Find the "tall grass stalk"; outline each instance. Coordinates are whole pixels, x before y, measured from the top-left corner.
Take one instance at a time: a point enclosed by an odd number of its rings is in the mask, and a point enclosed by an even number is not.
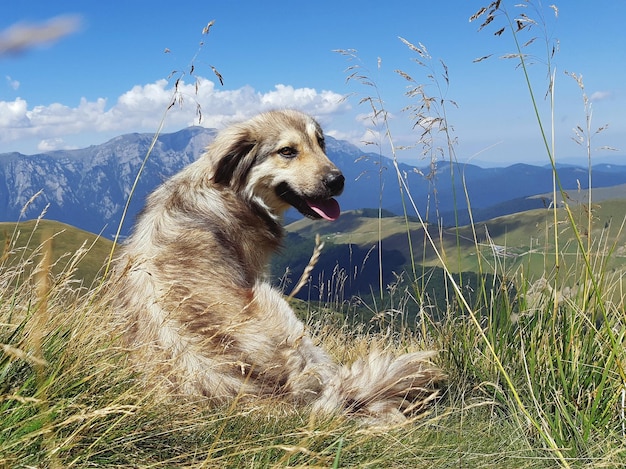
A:
[[[345,70],[349,73],[347,82],[355,81],[364,86],[368,87],[374,91],[374,97],[366,93],[365,97],[360,99],[359,104],[367,103],[371,111],[370,119],[375,129],[382,129],[383,137],[389,146],[389,150],[391,154],[394,167],[398,178],[402,177],[398,167],[397,148],[391,132],[388,113],[376,81],[371,78],[367,70],[360,64],[356,49],[345,50],[335,50],[354,63]],[[414,261],[415,257],[411,238],[408,232],[408,211],[402,186],[398,180],[404,218],[407,229],[407,241],[410,257],[413,280],[417,279],[417,269]],[[379,261],[379,286],[380,296],[384,293],[383,277],[382,246],[382,199],[379,206],[379,215],[378,219],[379,235],[378,251]],[[368,144],[376,144],[379,148],[379,153],[382,157],[381,142],[364,142]],[[379,164],[379,178],[382,178],[382,164]],[[377,68],[381,68],[381,60],[379,59]],[[382,181],[380,187],[382,198]]]
[[[550,60],[552,53],[548,55],[548,69],[550,73],[549,93],[551,114],[550,118],[551,132],[547,133],[537,102],[527,63],[526,56],[523,52],[518,36],[518,32],[528,25],[536,23],[526,15],[515,20],[511,17],[506,9],[500,6],[500,2],[493,2],[498,4],[497,10],[502,11],[506,19],[514,41],[516,50],[516,56],[523,71],[524,78],[535,115],[539,128],[539,132],[543,140],[546,152],[552,169],[555,186],[554,193],[555,193],[553,210],[555,214],[555,224],[557,205],[556,191],[562,197],[563,205],[568,217],[571,229],[573,230],[575,239],[579,246],[581,255],[586,267],[585,277],[592,283],[593,294],[596,298],[603,315],[606,319],[606,312],[602,305],[602,297],[600,288],[593,273],[593,269],[589,258],[591,254],[583,242],[582,237],[567,199],[567,195],[559,177],[556,164],[555,149],[554,111],[555,107],[554,100],[555,73],[552,69]],[[560,261],[558,257],[559,251],[558,236],[555,235],[555,264],[558,272]],[[587,121],[590,122],[591,115],[587,113]],[[591,212],[589,212],[589,226],[591,222]],[[589,186],[589,194],[591,194],[591,186]],[[555,308],[559,302],[555,301]],[[558,10],[554,9],[556,15]]]
[[[548,61],[548,70],[551,71],[549,88],[551,116],[551,144],[548,144],[548,139],[539,110],[529,72],[527,66],[527,62],[520,43],[517,32],[523,28],[517,19],[517,29],[514,25],[513,21],[507,10],[503,9],[504,14],[508,22],[515,44],[519,60],[541,134],[552,169],[555,182],[563,201],[563,206],[567,214],[569,225],[572,230],[579,249],[585,268],[585,293],[589,282],[591,286],[591,292],[596,301],[595,306],[600,310],[605,326],[605,331],[610,340],[610,345],[615,354],[621,379],[626,383],[626,371],[622,365],[619,351],[621,347],[613,330],[608,326],[610,322],[603,298],[601,286],[591,263],[591,233],[590,228],[592,220],[592,206],[589,202],[588,210],[587,237],[588,241],[586,246],[577,224],[572,210],[567,200],[567,195],[558,175],[556,164],[554,141],[554,95],[555,75],[551,68],[551,62]],[[591,162],[590,132],[591,128],[591,108],[587,105],[587,100],[583,91],[583,98],[585,102],[585,114],[587,125],[587,153],[588,161]],[[557,248],[554,255],[558,256],[558,237],[555,229],[555,244]],[[583,295],[583,309],[587,309],[587,301],[588,295]],[[535,23],[525,15],[522,20],[528,24]],[[557,205],[555,196],[553,210],[556,218]],[[589,200],[591,200],[592,188],[589,184]],[[554,305],[556,309],[559,300],[555,297]],[[589,169],[589,182],[591,182],[591,166]],[[556,16],[559,9],[553,7]],[[551,58],[552,54],[548,54],[548,60]],[[559,265],[556,260],[557,272]],[[580,87],[583,81],[578,81]]]
[[[540,130],[550,162],[552,166],[554,181],[557,183],[561,193],[565,193],[559,179],[554,156],[554,134],[554,75],[551,75],[549,87],[552,131],[551,132],[552,138],[549,144],[538,108],[522,48],[519,41],[517,32],[512,20],[506,9],[504,9],[504,14],[508,21],[509,25],[518,55],[520,65],[521,65]],[[535,427],[541,436],[548,445],[556,454],[561,464],[565,467],[570,467],[568,462],[556,441],[550,431],[550,426],[536,420],[528,411],[520,398],[519,394],[514,384],[506,372],[504,372],[505,378],[521,411],[525,414]],[[555,263],[558,272],[558,238],[557,231],[555,228]],[[556,213],[557,207],[555,202],[553,209],[555,216],[555,227],[557,222]],[[556,312],[558,302],[555,297],[554,306]],[[543,411],[537,415],[544,416]],[[580,240],[580,236],[576,233],[577,239]],[[523,29],[517,23],[519,29]],[[572,226],[574,224],[571,218]],[[572,227],[576,230],[575,226]],[[548,67],[550,71],[550,65]]]
[[[555,259],[554,287],[552,291],[552,316],[546,322],[551,325],[552,341],[554,345],[565,343],[564,348],[559,350],[555,347],[547,358],[554,362],[554,368],[548,370],[550,374],[555,372],[552,383],[559,382],[568,395],[577,395],[577,389],[586,389],[589,385],[595,390],[588,412],[580,412],[559,399],[554,419],[549,420],[549,415],[542,406],[536,405],[535,410],[545,430],[540,432],[555,451],[564,467],[569,464],[560,448],[569,443],[562,436],[575,437],[575,432],[564,429],[563,420],[570,429],[581,428],[583,442],[588,439],[595,420],[604,421],[607,409],[600,406],[612,405],[613,398],[605,399],[604,391],[611,374],[617,372],[624,381],[624,371],[621,361],[621,340],[614,331],[615,319],[610,317],[604,297],[608,292],[603,284],[604,269],[596,270],[591,261],[594,247],[592,242],[591,153],[589,144],[591,113],[584,93],[587,136],[588,177],[589,193],[586,229],[587,244],[585,244],[559,177],[556,165],[554,105],[555,87],[555,73],[550,62],[556,49],[548,47],[547,60],[549,82],[550,116],[551,132],[547,133],[538,106],[528,67],[527,58],[519,38],[520,31],[538,24],[525,13],[513,18],[499,2],[494,2],[472,18],[476,19],[486,13],[487,17],[481,28],[492,21],[498,12],[504,15],[515,45],[516,53],[511,55],[520,65],[538,125],[552,169],[554,185],[553,196],[553,212]],[[579,310],[576,303],[566,300],[565,306],[559,292],[561,287],[560,276],[566,273],[562,271],[557,197],[557,193],[561,196],[569,227],[572,232],[578,248],[577,252],[583,262],[584,281]],[[533,369],[534,373],[528,373],[528,388],[533,390],[533,402],[537,402],[535,395],[544,389],[529,378],[542,376],[536,373],[539,358],[536,351],[525,354],[525,364]],[[591,296],[595,298],[593,309],[600,309],[603,332],[609,343],[595,342],[601,337],[594,321],[594,314],[590,319],[586,317]],[[596,365],[583,361],[595,356],[597,347],[601,347],[606,352],[606,361],[597,373],[589,370]],[[584,335],[589,341],[580,343],[578,335],[588,327],[592,332]],[[576,342],[581,344],[582,349],[574,349]],[[528,7],[532,2],[525,2],[521,7]],[[558,8],[551,6],[556,16]]]

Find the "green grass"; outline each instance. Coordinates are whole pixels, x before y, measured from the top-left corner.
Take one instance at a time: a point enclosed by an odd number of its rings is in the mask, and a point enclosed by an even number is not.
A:
[[[41,219],[18,223],[0,222],[0,244],[3,248],[0,259],[4,268],[16,267],[23,270],[22,275],[15,280],[28,279],[31,275],[33,270],[41,260],[43,252],[43,244],[47,239],[51,239],[52,274],[57,275],[63,272],[70,274],[85,287],[90,287],[97,278],[112,245],[111,241],[93,234],[59,222]]]
[[[438,405],[406,427],[378,430],[359,427],[356,423],[338,418],[319,419],[302,411],[272,402],[259,402],[257,406],[210,409],[194,401],[164,402],[159,394],[149,392],[140,379],[131,373],[122,350],[116,346],[115,323],[107,306],[99,300],[96,292],[80,295],[55,281],[45,309],[40,308],[38,291],[21,290],[17,295],[6,291],[2,298],[0,341],[5,349],[0,364],[0,466],[9,467],[332,467],[456,467],[460,464],[475,467],[490,467],[494,461],[510,467],[550,467],[543,452],[534,450],[517,426],[495,402],[478,397],[468,398],[467,402],[453,401],[450,394],[444,405]],[[346,345],[350,331],[331,329],[321,336],[333,352],[344,354],[367,343],[367,336],[353,337],[352,345]],[[33,327],[43,327],[40,343],[33,338]],[[3,271],[3,280],[13,272]],[[41,321],[41,314],[47,317],[44,325]],[[406,337],[403,347],[410,346]]]
[[[44,261],[19,288],[5,288],[0,293],[0,343],[3,351],[0,360],[0,466],[7,467],[330,467],[458,467],[459,462],[477,467],[490,465],[494,459],[511,467],[528,467],[543,457],[541,451],[533,450],[526,438],[513,437],[515,422],[508,420],[495,402],[479,396],[455,402],[456,391],[450,392],[443,405],[437,405],[407,426],[383,430],[369,429],[338,417],[322,419],[277,402],[260,402],[254,406],[211,409],[191,400],[172,402],[145,386],[140,376],[134,376],[126,362],[126,352],[118,347],[115,317],[97,289],[79,290],[66,272],[51,276],[43,289],[41,279],[51,272]],[[313,315],[308,321],[331,352],[347,361],[357,355],[373,340],[385,340],[364,331],[355,331]],[[22,274],[18,266],[3,265],[0,278],[4,285],[13,285]],[[421,348],[424,340],[404,334],[396,346],[400,349]],[[33,262],[36,251],[24,261]]]

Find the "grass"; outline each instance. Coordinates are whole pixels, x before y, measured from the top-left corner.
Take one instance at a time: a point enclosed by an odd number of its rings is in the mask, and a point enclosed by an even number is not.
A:
[[[6,222],[0,223],[0,243],[3,247],[2,258],[4,268],[19,267],[23,270],[23,278],[27,278],[32,274],[32,270],[41,259],[43,244],[48,238],[52,238],[50,249],[54,262],[51,268],[52,274],[58,275],[69,268],[75,280],[80,282],[83,287],[91,287],[94,281],[98,278],[100,269],[111,248],[112,242],[98,236],[58,222],[43,219],[26,221],[19,224]]]
[[[388,225],[380,216],[371,226],[355,226],[352,241],[372,230],[380,236],[392,231],[404,238],[412,264],[405,287],[387,289],[395,308],[374,310],[375,324],[353,325],[321,304],[294,302],[318,340],[340,361],[350,362],[374,342],[399,352],[428,348],[440,350],[438,361],[449,377],[441,399],[406,425],[386,429],[368,428],[338,417],[324,418],[270,400],[209,410],[199,399],[166,400],[128,367],[125,350],[118,346],[116,320],[103,295],[105,284],[80,281],[83,265],[107,258],[112,247],[82,234],[70,242],[68,232],[57,234],[59,227],[40,220],[17,228],[7,226],[0,266],[0,466],[7,467],[444,467],[616,467],[626,464],[625,434],[624,307],[623,264],[615,259],[623,253],[621,214],[616,202],[605,201],[597,208],[588,193],[585,205],[568,205],[548,211],[524,213],[517,221],[537,227],[537,236],[530,239],[506,218],[492,221],[487,237],[481,223],[446,231],[426,222],[437,215],[412,212],[411,194],[399,172],[398,181],[405,198],[405,217]],[[434,167],[442,155],[456,165],[453,139],[444,106],[453,103],[427,95],[419,80],[401,72],[412,86],[408,98],[419,100],[408,110],[420,127],[420,142]],[[474,16],[486,26],[501,19],[513,37],[517,48],[512,58],[521,63],[534,102],[521,35],[538,24],[528,14],[512,16],[496,1]],[[444,269],[451,293],[438,321],[431,320],[424,271],[435,263]],[[450,78],[447,70],[431,66],[426,48],[404,41],[441,96]],[[469,303],[462,279],[452,273],[468,263],[482,277],[501,280],[481,283]],[[375,89],[374,98],[364,99],[384,135],[393,143],[382,100]],[[415,329],[385,319],[390,313],[403,315],[407,303],[421,311]],[[555,172],[555,194],[560,191],[554,153],[544,118],[537,112],[542,137]],[[514,258],[494,255],[498,247],[527,246],[527,252]],[[351,77],[371,89],[373,85],[362,69],[351,65]],[[468,194],[456,194],[458,202],[472,206]],[[590,139],[588,120],[580,135]]]
[[[3,289],[0,299],[0,340],[4,352],[0,361],[0,464],[5,467],[476,467],[553,467],[555,458],[513,403],[475,328],[464,317],[454,316],[429,328],[428,338],[407,330],[391,330],[384,334],[369,332],[366,326],[356,331],[313,310],[308,323],[328,350],[340,360],[350,361],[376,340],[402,351],[432,347],[441,348],[440,364],[450,373],[450,384],[441,401],[408,425],[389,429],[369,429],[339,418],[323,419],[274,402],[260,402],[253,407],[207,408],[195,401],[165,402],[160,394],[148,391],[140,377],[132,375],[123,350],[116,346],[115,320],[97,290],[77,290],[66,271],[50,277],[48,290],[41,288],[40,277],[47,266],[40,263],[20,289]],[[568,446],[578,438],[577,449],[585,448],[584,455],[575,450],[570,457],[581,464],[593,462],[611,464],[621,460],[618,402],[594,402],[594,373],[611,369],[611,358],[597,353],[596,361],[607,366],[585,367],[575,352],[590,335],[579,335],[577,328],[588,328],[582,313],[576,316],[582,324],[567,324],[568,313],[557,318],[551,333],[561,337],[546,339],[543,328],[552,318],[542,317],[550,308],[540,303],[546,298],[527,292],[527,310],[542,312],[513,320],[509,317],[484,316],[485,328],[489,330],[499,355],[520,387],[529,387],[528,401],[537,400],[536,411],[548,415],[547,401],[554,406],[575,407],[577,412],[598,404],[605,410],[603,422],[588,422],[589,435],[564,433]],[[561,353],[563,371],[573,378],[557,389],[550,381],[555,370],[549,347],[538,347],[543,341],[565,343],[573,342],[570,353]],[[4,267],[0,279],[5,284],[14,284],[14,277],[21,275],[17,267]],[[562,422],[569,431],[583,427],[584,421],[572,425]],[[608,375],[609,387],[616,376]],[[600,392],[604,399],[612,393]]]
[[[19,282],[19,288],[4,288],[0,295],[0,341],[3,351],[0,361],[0,465],[7,467],[345,467],[419,467],[426,463],[442,467],[458,466],[459,462],[480,466],[487,463],[484,454],[499,448],[496,459],[513,467],[529,467],[533,453],[525,438],[510,439],[512,422],[502,416],[492,416],[496,403],[490,400],[470,398],[468,402],[436,406],[407,426],[382,430],[364,428],[338,417],[320,420],[314,415],[273,402],[259,402],[256,406],[210,409],[193,400],[174,402],[164,401],[159,393],[149,391],[140,377],[134,376],[126,362],[126,353],[116,345],[116,321],[98,289],[76,289],[69,271],[53,274],[44,254],[37,261],[40,250],[35,250],[24,260],[36,264],[27,280]],[[309,322],[331,353],[348,362],[375,341],[390,344],[385,339],[364,330],[355,331],[313,315]],[[396,348],[403,350],[424,348],[424,338],[404,334],[396,336]],[[18,266],[4,265],[0,279],[4,285],[14,285],[22,273]],[[486,418],[491,423],[486,427],[481,424]]]

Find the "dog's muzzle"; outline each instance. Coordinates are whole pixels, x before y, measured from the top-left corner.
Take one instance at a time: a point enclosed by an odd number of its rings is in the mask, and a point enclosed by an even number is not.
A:
[[[318,193],[312,194],[301,194],[292,189],[288,183],[284,182],[280,183],[276,188],[276,192],[278,196],[295,208],[302,214],[309,218],[316,219],[336,220],[340,215],[340,207],[337,201],[332,197],[340,195],[343,191],[345,183],[345,178],[339,170],[335,170],[328,173],[324,178]]]

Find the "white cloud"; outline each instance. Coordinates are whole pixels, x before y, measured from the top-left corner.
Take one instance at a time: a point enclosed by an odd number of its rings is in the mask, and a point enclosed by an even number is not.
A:
[[[10,76],[6,75],[8,76],[5,77],[8,85],[14,90],[18,90],[20,86],[20,82],[16,80],[15,80]]]
[[[613,97],[613,93],[610,91],[595,91],[590,97],[591,102],[595,102],[609,99]]]
[[[81,23],[81,17],[77,16],[60,16],[38,23],[18,23],[0,31],[0,56],[6,54],[18,54],[36,46],[50,44],[61,38],[78,30]]]
[[[30,124],[27,114],[27,105],[26,101],[20,98],[18,98],[13,101],[8,102],[4,101],[0,101],[0,130],[9,131],[12,129],[28,128]],[[0,139],[7,136],[2,136],[0,132]]]
[[[37,147],[38,151],[45,152],[56,150],[63,149],[68,149],[67,145],[63,139],[56,137],[58,138],[45,139],[40,141]]]
[[[350,107],[340,94],[330,91],[320,91],[310,88],[297,88],[279,84],[273,90],[263,93],[247,86],[234,90],[217,89],[212,81],[200,78],[195,83],[179,82],[176,93],[172,84],[166,80],[160,80],[150,84],[135,86],[120,96],[112,106],[107,106],[108,100],[103,97],[91,102],[83,98],[75,108],[59,103],[43,106],[39,105],[31,106],[22,97],[11,101],[0,101],[0,142],[7,148],[7,143],[36,138],[39,142],[39,149],[63,146],[63,137],[85,133],[123,133],[139,131],[153,131],[157,129],[162,118],[166,115],[166,130],[175,130],[186,126],[199,124],[197,109],[200,109],[202,118],[200,125],[219,128],[233,121],[247,118],[259,112],[277,108],[296,108],[313,115],[323,122],[330,120],[333,115],[346,112]]]

